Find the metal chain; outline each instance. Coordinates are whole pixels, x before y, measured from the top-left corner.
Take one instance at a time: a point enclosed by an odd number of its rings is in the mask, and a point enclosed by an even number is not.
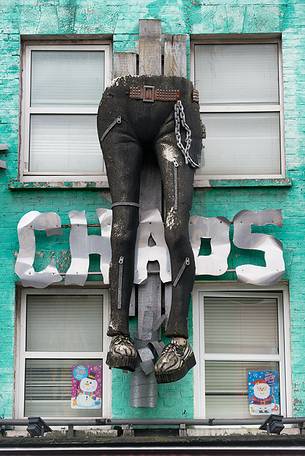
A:
[[[178,148],[179,148],[184,156],[186,164],[191,164],[189,165],[194,168],[198,168],[201,166],[193,160],[189,153],[192,141],[192,137],[191,130],[186,121],[185,116],[184,108],[181,100],[178,100],[174,106],[175,126],[175,134]],[[182,144],[181,131],[181,125],[185,129],[186,133],[185,145]]]

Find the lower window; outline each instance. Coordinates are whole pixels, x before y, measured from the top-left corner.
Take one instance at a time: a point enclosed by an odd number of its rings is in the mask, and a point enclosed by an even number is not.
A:
[[[213,291],[205,291],[196,286],[194,298],[194,346],[198,363],[195,373],[195,412],[198,417],[215,418],[253,418],[273,414],[287,414],[286,404],[287,384],[289,379],[286,355],[288,340],[285,329],[288,325],[283,292],[271,291],[222,291],[216,287]]]
[[[111,386],[110,371],[104,362],[107,342],[105,324],[108,320],[107,292],[102,290],[32,290],[22,291],[19,317],[18,360],[16,407],[18,416],[65,417],[93,417],[110,416],[111,398]]]

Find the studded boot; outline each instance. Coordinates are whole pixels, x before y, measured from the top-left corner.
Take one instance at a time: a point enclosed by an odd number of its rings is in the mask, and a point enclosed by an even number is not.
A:
[[[137,351],[133,343],[132,339],[128,336],[121,335],[117,335],[112,338],[107,356],[106,363],[110,368],[117,368],[133,372],[135,370],[137,358]]]
[[[195,357],[193,351],[191,347],[186,340],[184,344],[179,344],[174,338],[163,350],[160,356],[155,365],[155,374],[157,383],[165,383],[174,382],[184,377],[191,368],[195,366],[196,362]]]

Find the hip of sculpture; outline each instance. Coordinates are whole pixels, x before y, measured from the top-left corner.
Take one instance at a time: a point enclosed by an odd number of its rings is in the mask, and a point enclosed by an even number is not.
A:
[[[115,80],[113,84],[105,90],[98,111],[98,134],[104,157],[112,200],[113,220],[111,237],[112,255],[110,274],[111,317],[107,334],[112,337],[106,363],[111,367],[134,371],[136,364],[137,352],[129,333],[128,321],[129,307],[134,275],[134,254],[139,216],[140,176],[145,154],[154,153],[160,170],[165,203],[164,218],[165,238],[170,253],[172,276],[172,305],[166,328],[165,335],[171,338],[171,342],[165,347],[155,365],[155,374],[158,383],[172,382],[181,379],[196,363],[193,351],[188,342],[187,318],[190,295],[193,286],[195,271],[194,259],[188,232],[189,216],[192,200],[194,172],[199,165],[202,143],[203,131],[199,113],[198,94],[189,80],[181,77],[147,76],[127,76]]]

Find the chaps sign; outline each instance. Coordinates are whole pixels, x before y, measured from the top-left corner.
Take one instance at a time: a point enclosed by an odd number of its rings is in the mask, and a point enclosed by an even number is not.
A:
[[[266,286],[273,284],[279,281],[285,271],[285,267],[281,242],[270,235],[251,232],[251,225],[261,226],[270,225],[282,226],[281,210],[248,211],[244,210],[236,214],[232,222],[223,217],[207,217],[193,216],[190,220],[190,236],[196,264],[196,275],[221,276],[229,269],[227,260],[231,249],[229,234],[230,223],[234,225],[233,243],[237,248],[263,251],[265,258],[265,266],[259,266],[248,264],[237,266],[235,270],[238,279],[242,282],[255,285]],[[15,271],[24,286],[39,288],[44,288],[54,283],[62,281],[64,275],[66,285],[77,285],[82,286],[86,283],[89,267],[89,254],[100,254],[100,269],[105,284],[109,284],[109,270],[111,254],[110,236],[111,232],[112,210],[100,208],[96,210],[101,230],[101,235],[89,235],[85,211],[70,211],[69,216],[71,224],[70,239],[71,263],[69,268],[65,274],[60,273],[54,264],[49,264],[44,270],[37,272],[33,267],[36,247],[35,238],[35,230],[44,230],[48,236],[61,234],[61,220],[58,214],[53,212],[41,213],[37,211],[31,211],[25,214],[18,223],[19,250],[15,267]],[[171,270],[169,254],[164,235],[164,228],[160,212],[157,210],[143,211],[137,234],[137,241],[135,257],[135,265],[134,284],[141,284],[147,277],[147,265],[149,261],[158,261],[160,266],[160,277],[163,283],[171,282]],[[210,239],[211,255],[200,255],[201,239]],[[155,241],[153,246],[148,245],[151,237]]]

